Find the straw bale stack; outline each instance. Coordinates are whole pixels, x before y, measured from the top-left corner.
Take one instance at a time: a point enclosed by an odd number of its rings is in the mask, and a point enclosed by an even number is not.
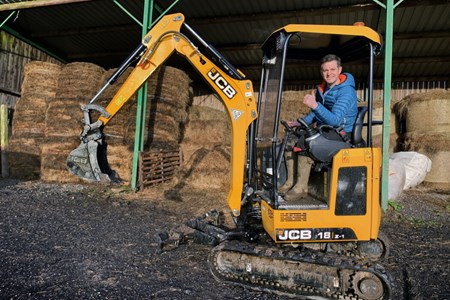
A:
[[[309,91],[284,91],[283,94],[280,117],[280,120],[284,120],[288,121],[291,120],[295,120],[306,115],[310,112],[310,108],[306,106],[303,102],[303,98]]]
[[[136,112],[136,95],[133,95],[124,105],[118,113],[112,118],[104,129],[104,133],[106,134],[107,150],[107,156],[110,167],[118,173],[122,180],[129,182],[131,179],[131,175],[133,155],[133,143],[127,144],[127,141],[134,141],[134,133],[131,138],[127,136],[128,134],[127,127],[130,118],[135,118]],[[95,103],[105,107],[109,104],[114,96],[118,91],[133,70],[133,68],[128,68],[116,82],[106,88]],[[103,74],[100,86],[104,85],[116,70],[117,69],[110,69]]]
[[[450,161],[450,122],[448,117],[450,112],[450,92],[446,90],[435,90],[425,93],[413,94],[406,97],[399,102],[397,107],[401,116],[404,121],[406,129],[404,142],[406,151],[415,151],[425,155],[432,160],[432,169],[426,176],[424,181],[426,185],[440,189],[450,190],[450,170],[448,167],[448,161]]]
[[[230,180],[230,158],[231,126],[228,120],[227,112],[203,106],[190,106],[188,112],[188,122],[186,125],[181,147],[183,154],[183,164],[182,166],[185,183],[188,187],[196,189],[220,189],[225,190],[229,188]]]
[[[190,100],[189,86],[190,80],[187,74],[181,70],[172,67],[162,66],[156,70],[148,80],[146,112],[145,116],[144,143],[146,151],[173,150],[178,151],[181,127],[185,121],[187,116],[186,107]],[[108,161],[111,168],[117,172],[123,181],[131,181],[131,175],[135,134],[137,103],[135,94],[111,120],[104,129],[108,146]],[[107,88],[98,99],[98,104],[106,107],[133,70],[131,67],[112,85]],[[102,81],[104,85],[115,70],[110,70],[104,73]]]
[[[79,135],[82,129],[82,125],[81,121],[83,116],[80,106],[88,103],[91,98],[95,95],[100,86],[100,81],[104,72],[103,68],[91,63],[77,62],[65,65],[62,69],[59,77],[55,100],[49,104],[46,116],[46,131],[45,140],[42,147],[41,162],[41,179],[45,181],[64,182],[79,182],[78,178],[72,175],[67,171],[66,160],[70,152],[79,145]]]
[[[190,77],[183,71],[172,67],[162,66],[148,79],[148,90],[147,94],[148,98],[146,114],[147,124],[145,136],[146,138],[145,142],[146,146],[152,148],[152,144],[166,145],[173,148],[173,145],[178,145],[181,136],[180,134],[187,117],[186,109],[191,100],[190,89]]]
[[[24,66],[24,78],[22,86],[22,98],[16,103],[12,127],[12,136],[10,140],[9,147],[10,172],[11,176],[17,178],[34,179],[39,177],[41,148],[41,145],[44,139],[46,129],[45,124],[45,118],[48,105],[55,99],[57,87],[57,83],[61,70],[59,65],[47,62],[37,61],[33,61]]]

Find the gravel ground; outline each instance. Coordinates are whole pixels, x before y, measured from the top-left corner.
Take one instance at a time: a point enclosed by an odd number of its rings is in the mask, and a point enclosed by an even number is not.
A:
[[[133,194],[118,188],[77,184],[51,184],[38,181],[20,181],[0,179],[0,299],[283,299],[276,295],[248,290],[238,286],[217,282],[209,272],[206,259],[210,248],[204,245],[190,244],[181,246],[174,250],[157,254],[156,233],[172,228],[220,203],[225,195],[185,194],[152,190]],[[389,237],[392,244],[390,257],[385,265],[395,278],[394,299],[448,299],[450,292],[448,271],[450,247],[449,232],[450,195],[423,188],[404,192],[401,198],[392,204],[383,221],[382,229]]]

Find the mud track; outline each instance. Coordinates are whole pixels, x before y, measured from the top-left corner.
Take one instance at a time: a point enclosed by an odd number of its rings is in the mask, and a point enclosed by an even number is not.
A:
[[[0,179],[0,299],[285,299],[278,295],[251,291],[244,288],[217,282],[209,272],[206,259],[209,252],[209,246],[194,244],[183,245],[171,251],[157,254],[156,234],[173,227],[211,208],[225,208],[225,195],[210,193],[182,193],[175,191],[150,190],[135,194],[107,187],[75,184],[51,184],[38,181],[17,181]],[[385,264],[396,280],[394,299],[447,299],[450,294],[449,265],[450,244],[449,233],[450,195],[422,188],[408,191],[388,210],[383,221],[382,229],[392,241],[391,256]]]

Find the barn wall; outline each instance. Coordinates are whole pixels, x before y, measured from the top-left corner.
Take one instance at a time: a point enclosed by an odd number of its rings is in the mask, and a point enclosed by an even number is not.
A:
[[[22,81],[23,79],[24,65],[31,61],[35,60],[46,61],[56,63],[60,63],[60,62],[41,51],[23,42],[4,31],[0,31],[0,104],[7,104],[9,108],[13,108],[16,101],[20,98]]]

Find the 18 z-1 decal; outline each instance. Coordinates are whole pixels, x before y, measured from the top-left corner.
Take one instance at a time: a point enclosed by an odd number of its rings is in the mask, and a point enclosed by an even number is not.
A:
[[[316,228],[312,229],[276,229],[276,241],[296,241],[319,240],[351,240],[356,239],[355,233],[349,228]]]
[[[236,93],[235,89],[223,78],[217,70],[213,69],[211,69],[207,74],[209,78],[213,81],[218,88],[223,91],[224,94],[230,99],[232,99]]]

